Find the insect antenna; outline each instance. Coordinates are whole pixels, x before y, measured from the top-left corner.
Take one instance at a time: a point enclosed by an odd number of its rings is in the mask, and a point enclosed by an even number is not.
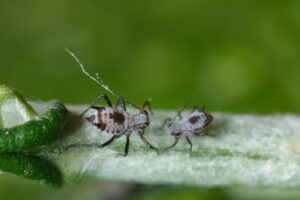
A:
[[[120,99],[124,99],[125,102],[134,107],[138,109],[140,109],[141,108],[133,104],[127,100],[120,96],[111,89],[110,89],[108,85],[107,86],[99,76],[97,72],[96,77],[96,78],[90,75],[85,69],[83,65],[74,53],[69,50],[70,49],[65,48],[65,51],[72,56],[79,65],[82,70],[83,74],[84,72],[85,74],[99,85],[116,97]]]

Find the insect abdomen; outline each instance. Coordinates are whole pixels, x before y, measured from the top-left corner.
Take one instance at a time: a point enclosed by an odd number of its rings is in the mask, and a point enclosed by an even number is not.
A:
[[[210,114],[203,112],[199,112],[195,111],[188,116],[184,118],[178,122],[172,125],[169,129],[172,132],[180,132],[184,134],[192,134],[195,132],[197,132],[203,129],[211,122],[213,118]]]
[[[104,132],[111,134],[117,135],[121,135],[123,134],[134,125],[134,119],[133,115],[128,113],[124,111],[109,107],[102,107],[102,108],[94,112],[90,119],[90,122],[94,124],[97,128]]]

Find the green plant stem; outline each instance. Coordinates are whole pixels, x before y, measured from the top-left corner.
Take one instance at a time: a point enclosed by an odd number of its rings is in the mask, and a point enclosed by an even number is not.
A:
[[[71,114],[70,119],[59,140],[51,144],[34,149],[34,153],[46,157],[55,163],[61,170],[65,181],[76,182],[88,177],[92,177],[103,180],[127,181],[148,184],[181,184],[206,187],[225,186],[233,186],[237,185],[244,186],[267,187],[296,188],[300,186],[300,137],[299,133],[300,127],[300,116],[288,114],[269,115],[235,114],[213,112],[214,120],[205,132],[210,136],[196,136],[190,137],[193,144],[193,150],[190,158],[189,153],[189,146],[185,139],[180,139],[176,146],[164,153],[158,155],[144,144],[134,131],[130,139],[129,153],[126,158],[117,155],[125,149],[125,136],[117,139],[105,148],[73,148],[66,150],[62,147],[75,143],[94,144],[101,144],[109,139],[111,135],[105,134],[94,127],[84,118],[78,118],[79,114],[88,106],[67,106]],[[168,133],[167,128],[159,130],[164,120],[175,115],[175,111],[154,110],[154,116],[150,116],[151,124],[145,131],[145,138],[160,151],[174,142],[174,138]],[[187,115],[190,111],[184,111],[183,116]],[[128,109],[130,113],[138,111]],[[91,115],[87,112],[86,116]]]
[[[68,182],[77,182],[85,178],[90,177],[102,180],[127,181],[148,184],[181,184],[206,187],[225,186],[245,186],[287,188],[300,188],[300,145],[300,116],[289,114],[265,115],[217,113],[213,112],[214,120],[206,132],[209,136],[198,136],[190,137],[193,144],[193,151],[189,157],[189,144],[182,138],[175,147],[162,154],[158,155],[144,144],[136,133],[132,133],[128,157],[117,156],[125,149],[125,137],[120,138],[104,148],[78,148],[64,149],[70,144],[78,143],[89,144],[101,144],[111,138],[110,134],[105,134],[91,125],[84,117],[80,118],[77,116],[88,106],[68,106],[71,115],[58,140],[51,143],[45,142],[45,145],[27,149],[26,151],[51,161],[60,169],[64,180]],[[146,130],[144,135],[151,144],[161,150],[173,143],[175,139],[168,133],[167,128],[161,130],[160,128],[164,120],[175,115],[175,111],[154,110],[154,115],[150,118],[151,124]],[[43,111],[48,103],[31,103],[39,114]],[[25,141],[33,140],[37,137],[27,137]],[[41,131],[43,128],[42,123],[37,130]],[[183,116],[187,115],[190,111],[184,111]],[[49,118],[45,116],[45,122],[49,122]],[[129,112],[136,112],[128,108]],[[63,119],[58,116],[54,119]],[[87,117],[91,113],[86,113]],[[58,110],[63,109],[59,106]]]

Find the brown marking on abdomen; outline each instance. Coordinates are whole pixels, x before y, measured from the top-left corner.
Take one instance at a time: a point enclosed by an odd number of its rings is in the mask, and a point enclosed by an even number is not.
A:
[[[106,122],[105,124],[102,120],[102,112],[104,109],[104,107],[101,107],[98,111],[98,122],[95,123],[97,123],[97,127],[103,131],[104,131],[106,127]]]
[[[95,125],[100,129],[102,130],[100,131],[104,131],[106,127],[106,124],[104,123],[100,123]]]
[[[89,117],[89,122],[92,122],[93,123],[95,119],[95,115],[91,115],[90,119]]]
[[[116,111],[113,111],[115,112],[109,114],[109,117],[115,121],[113,122],[120,124],[120,125],[124,123],[125,119],[125,118],[124,114]]]
[[[197,123],[200,118],[200,116],[194,116],[190,118],[189,117],[189,121],[192,125],[193,124]]]
[[[98,124],[102,123],[102,112],[101,111],[103,110],[99,111],[98,112],[98,122],[96,123],[100,123]]]

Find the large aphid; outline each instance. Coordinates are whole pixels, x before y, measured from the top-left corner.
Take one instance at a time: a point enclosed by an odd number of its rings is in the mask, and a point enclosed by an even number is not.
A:
[[[173,119],[170,118],[166,119],[162,127],[163,128],[167,123],[168,125],[168,130],[175,139],[174,143],[170,146],[165,148],[163,152],[169,149],[175,147],[181,137],[185,137],[187,142],[190,146],[190,150],[189,152],[191,156],[192,148],[192,143],[189,137],[189,136],[198,135],[202,136],[203,135],[207,135],[200,132],[205,128],[211,123],[213,119],[212,115],[204,111],[206,107],[202,107],[200,110],[198,107],[194,107],[191,113],[187,116],[183,118],[182,118],[181,114],[183,110],[184,110],[188,103],[185,104],[185,105],[177,114]],[[175,120],[178,116],[180,120],[176,122],[175,121]]]
[[[154,149],[158,154],[158,150],[147,141],[144,136],[144,130],[148,127],[150,123],[148,113],[146,110],[147,105],[152,113],[151,108],[149,101],[145,101],[141,108],[131,103],[117,94],[106,85],[103,82],[99,77],[97,73],[96,78],[90,75],[84,68],[84,67],[76,56],[70,51],[67,48],[66,50],[77,62],[81,68],[84,73],[101,86],[113,95],[119,98],[114,108],[110,100],[106,94],[102,94],[95,99],[95,100],[80,116],[84,116],[87,111],[91,109],[95,110],[92,115],[86,118],[90,123],[98,129],[107,134],[111,134],[113,137],[106,142],[100,145],[96,144],[72,144],[67,147],[91,147],[102,148],[114,141],[114,139],[118,138],[123,135],[126,135],[126,141],[124,153],[124,157],[128,154],[129,146],[129,142],[130,136],[133,131],[137,131],[139,135],[142,140],[149,148]],[[126,111],[125,103],[130,105],[139,110],[139,114],[132,114]],[[108,106],[95,106],[100,99],[104,99]],[[123,110],[117,108],[120,102]]]

